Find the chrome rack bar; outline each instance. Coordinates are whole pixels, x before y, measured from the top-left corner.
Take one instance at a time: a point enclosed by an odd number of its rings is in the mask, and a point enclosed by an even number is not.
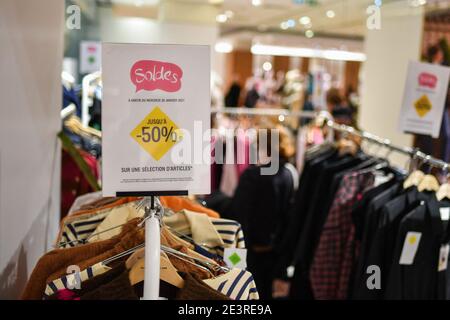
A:
[[[236,107],[226,107],[222,108],[212,108],[211,111],[212,114],[226,114],[249,115],[259,115],[274,116],[278,116],[282,115],[287,117],[288,116],[292,116],[302,118],[308,118],[312,119],[317,116],[317,112],[311,111],[291,111],[286,109],[268,108],[258,108]]]
[[[443,169],[448,169],[450,165],[444,161],[433,157],[422,152],[420,150],[409,147],[399,146],[392,144],[389,139],[383,139],[377,136],[367,132],[363,131],[359,131],[352,127],[336,123],[332,120],[325,121],[325,125],[331,128],[336,131],[343,132],[357,136],[395,151],[409,156],[413,158],[418,159],[431,166],[436,168]]]

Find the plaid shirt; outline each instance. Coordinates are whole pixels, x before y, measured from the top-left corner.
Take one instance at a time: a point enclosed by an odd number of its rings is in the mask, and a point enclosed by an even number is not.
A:
[[[350,275],[352,268],[354,255],[358,249],[355,242],[355,228],[352,221],[352,210],[355,203],[361,199],[363,193],[373,186],[374,182],[374,177],[372,173],[368,172],[364,173],[353,172],[344,176],[340,184],[320,237],[320,241],[316,250],[310,272],[310,279],[315,299],[331,300],[347,298]]]

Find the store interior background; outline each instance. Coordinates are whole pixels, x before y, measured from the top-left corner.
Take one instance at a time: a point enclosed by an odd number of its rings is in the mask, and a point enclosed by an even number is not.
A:
[[[63,69],[73,74],[79,84],[83,75],[78,72],[79,44],[82,40],[131,43],[207,44],[211,46],[213,72],[221,77],[225,93],[235,74],[239,74],[241,84],[265,63],[269,62],[274,71],[296,69],[303,71],[324,70],[332,74],[331,83],[344,89],[350,83],[361,96],[358,123],[361,128],[389,139],[396,144],[408,146],[413,145],[413,137],[399,132],[396,128],[402,100],[408,60],[419,60],[423,50],[424,17],[429,11],[450,9],[449,1],[383,0],[381,6],[381,29],[369,30],[366,25],[367,17],[366,8],[373,4],[374,0],[330,0],[304,1],[282,0],[99,0],[39,0],[1,0],[0,5],[0,94],[2,98],[0,115],[0,298],[13,299],[19,296],[33,267],[40,256],[51,248],[59,226],[60,150],[57,135],[61,128],[61,73]],[[335,49],[363,53],[366,61],[350,62],[298,57],[254,55],[251,49],[254,44],[308,48]],[[81,30],[69,30],[66,25],[68,15],[66,7],[77,4],[81,9]],[[308,29],[298,21],[306,15],[312,20]],[[288,28],[281,24],[291,19],[295,20],[295,26]],[[392,157],[404,167],[405,159]],[[327,14],[331,9],[335,15]]]

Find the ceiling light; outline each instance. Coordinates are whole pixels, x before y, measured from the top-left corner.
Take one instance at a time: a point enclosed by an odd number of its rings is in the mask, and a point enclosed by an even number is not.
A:
[[[301,57],[318,58],[334,60],[351,61],[366,61],[366,54],[358,52],[353,52],[341,50],[333,50],[313,49],[309,48],[295,47],[275,46],[271,45],[256,44],[251,47],[252,54],[258,55],[281,56],[292,56]]]
[[[226,10],[228,11],[225,11],[225,14],[229,20],[230,19],[233,18],[234,14],[234,12],[230,10]]]
[[[314,37],[314,32],[311,30],[306,30],[305,32],[305,36],[308,38],[310,38]]]
[[[326,12],[326,16],[329,18],[334,18],[335,16],[335,12],[333,10],[329,10]]]
[[[252,0],[252,5],[255,6],[261,6],[262,4],[262,0]]]
[[[212,4],[216,5],[217,4],[221,4],[225,1],[223,0],[209,0],[209,3]]]
[[[145,5],[150,6],[155,6],[159,4],[160,0],[135,0],[135,5],[140,7],[141,6]]]
[[[311,23],[311,19],[307,16],[304,16],[300,18],[299,21],[302,25],[307,25]]]
[[[262,66],[264,71],[268,72],[268,71],[272,70],[272,64],[269,62],[264,62],[263,66]]]
[[[233,46],[231,43],[225,42],[219,42],[215,44],[215,51],[219,53],[229,53],[233,51]]]
[[[341,50],[324,50],[323,54],[323,58],[333,60],[354,61],[365,61],[366,57],[367,56],[363,53],[357,52],[353,52]]]
[[[411,0],[410,3],[410,5],[414,7],[418,7],[426,4],[428,2],[425,0]]]
[[[216,16],[216,21],[220,23],[225,23],[228,19],[227,15],[225,14],[220,14]]]
[[[290,19],[286,22],[288,27],[290,28],[295,27],[296,22],[294,21],[296,20]]]
[[[280,24],[280,28],[284,30],[287,30],[289,27],[286,21],[284,22],[283,22]]]

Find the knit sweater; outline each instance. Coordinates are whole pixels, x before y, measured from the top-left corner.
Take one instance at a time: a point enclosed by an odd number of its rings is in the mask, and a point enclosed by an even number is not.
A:
[[[118,236],[111,239],[93,243],[86,244],[71,248],[63,249],[56,249],[49,252],[40,258],[33,271],[28,281],[21,298],[23,300],[38,300],[42,299],[48,279],[54,280],[66,274],[66,268],[71,265],[79,265],[82,270],[81,262],[100,256],[112,248],[119,243],[123,235],[127,234],[130,229],[136,228],[137,220],[132,220],[123,229],[122,233]],[[87,264],[88,266],[92,264]]]

